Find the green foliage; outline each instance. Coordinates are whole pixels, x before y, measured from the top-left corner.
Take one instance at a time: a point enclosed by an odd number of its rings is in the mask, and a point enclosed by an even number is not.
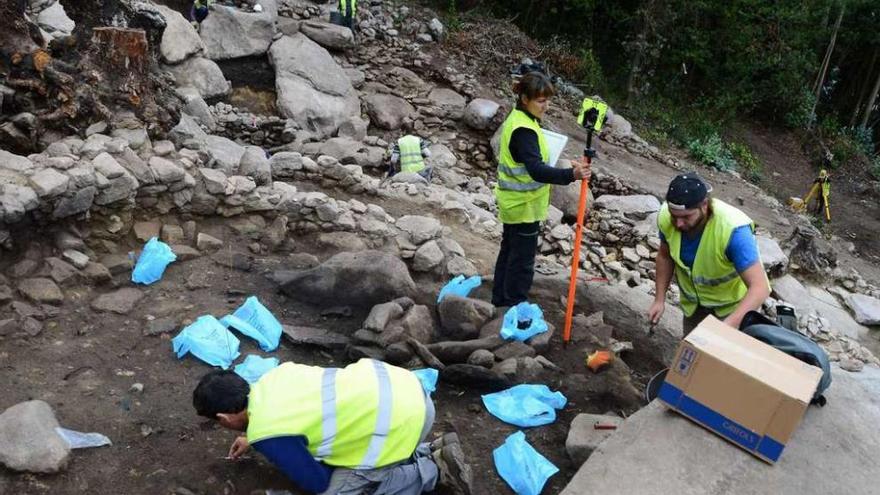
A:
[[[737,163],[731,152],[718,134],[714,134],[704,139],[695,139],[689,142],[687,146],[689,153],[696,159],[703,163],[717,168],[723,171],[730,171],[736,169]]]
[[[786,113],[784,117],[784,123],[789,127],[795,129],[806,129],[810,123],[811,115],[816,99],[814,93],[805,86],[800,89],[800,96],[793,101],[791,110]]]
[[[445,26],[449,32],[456,32],[461,30],[463,26],[463,22],[456,4],[456,0],[448,0]]]
[[[599,88],[603,87],[605,79],[601,66],[592,49],[581,49],[580,54],[578,72],[578,82],[589,88]]]
[[[753,183],[757,183],[761,181],[763,177],[763,164],[751,151],[747,145],[735,142],[730,142],[728,147],[734,159],[737,163],[740,172],[742,176]]]
[[[857,147],[861,153],[867,156],[873,156],[875,151],[875,146],[873,134],[870,130],[859,126],[854,127],[846,127],[841,130],[841,134],[845,135],[851,139]]]
[[[874,155],[871,160],[869,170],[872,176],[880,182],[880,155]]]

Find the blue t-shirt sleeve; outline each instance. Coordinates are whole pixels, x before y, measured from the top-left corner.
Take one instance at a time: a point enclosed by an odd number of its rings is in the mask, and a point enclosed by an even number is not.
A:
[[[263,455],[301,489],[311,493],[321,493],[328,488],[332,472],[331,468],[315,460],[307,448],[307,439],[302,436],[286,436],[266,439],[256,442],[251,446]]]
[[[725,253],[727,257],[735,266],[737,272],[741,273],[750,267],[760,259],[757,245],[757,241],[750,225],[745,225],[736,228],[732,233],[727,247]]]

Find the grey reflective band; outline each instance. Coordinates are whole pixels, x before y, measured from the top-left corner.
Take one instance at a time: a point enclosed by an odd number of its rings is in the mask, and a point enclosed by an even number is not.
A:
[[[547,184],[545,184],[534,182],[525,183],[508,181],[499,179],[498,186],[502,189],[510,190],[515,191],[531,191],[539,189]]]
[[[740,275],[735,270],[721,277],[712,279],[708,278],[700,277],[694,277],[692,281],[696,284],[707,286],[717,286],[735,279]]]
[[[690,294],[683,290],[680,290],[681,295],[686,299],[689,301],[694,302],[699,302],[699,299],[695,296]]]
[[[373,359],[372,361],[378,382],[378,410],[375,429],[366,452],[358,468],[363,469],[370,469],[375,467],[378,461],[386,440],[390,431],[392,415],[392,406],[393,400],[391,383],[389,375],[384,363]]]
[[[332,448],[336,433],[337,427],[336,396],[335,387],[335,383],[337,368],[326,368],[322,376],[321,392],[322,408],[322,439],[316,451],[316,457],[320,459],[328,457],[332,454]]]
[[[525,166],[517,167],[509,167],[500,163],[498,166],[498,172],[506,174],[510,176],[528,176],[527,170]]]

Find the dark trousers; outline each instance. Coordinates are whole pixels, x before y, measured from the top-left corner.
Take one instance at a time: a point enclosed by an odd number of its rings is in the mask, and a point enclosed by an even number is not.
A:
[[[504,224],[502,240],[495,268],[492,302],[495,306],[512,306],[527,300],[528,294],[532,284],[534,275],[534,264],[540,229],[540,222],[517,224]]]

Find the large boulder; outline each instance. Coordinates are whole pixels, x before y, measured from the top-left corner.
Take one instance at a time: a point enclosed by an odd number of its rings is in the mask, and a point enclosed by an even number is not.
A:
[[[463,116],[466,104],[466,100],[463,96],[452,90],[447,88],[435,88],[429,93],[428,98],[433,106],[434,106],[441,112],[439,116],[457,120]]]
[[[880,301],[876,298],[861,294],[855,293],[846,297],[846,303],[854,313],[856,321],[863,325],[880,325]]]
[[[190,57],[201,53],[205,50],[205,46],[197,31],[180,13],[162,5],[155,6],[165,18],[166,24],[160,44],[160,51],[163,61],[170,64],[176,64],[182,62]]]
[[[638,219],[645,219],[651,214],[659,211],[661,205],[658,199],[651,195],[627,195],[623,196],[611,195],[601,195],[595,201],[595,206],[598,208],[621,213],[629,218]]]
[[[307,36],[320,45],[331,50],[346,50],[354,47],[355,43],[352,30],[347,27],[323,22],[307,21],[300,24],[300,32]]]
[[[833,384],[825,393],[829,403],[823,407],[809,407],[794,436],[788,441],[779,463],[770,466],[680,415],[669,411],[657,400],[629,417],[617,431],[596,449],[563,491],[561,495],[583,495],[601,493],[615,493],[635,495],[678,494],[682,495],[727,494],[759,494],[794,495],[834,493],[866,495],[876,493],[880,478],[873,452],[880,452],[880,431],[876,426],[880,421],[880,369],[868,366],[860,373],[850,373],[832,367]],[[679,473],[667,477],[657,473]]]
[[[271,185],[272,181],[272,172],[269,159],[262,148],[254,146],[246,146],[245,152],[241,158],[238,174],[251,177],[258,186],[265,185]]]
[[[820,287],[807,287],[791,275],[786,275],[771,281],[773,292],[776,297],[796,308],[799,314],[804,315],[814,312],[823,317],[827,318],[833,329],[842,334],[854,339],[857,339],[868,334],[868,328],[858,323],[841,304],[837,301],[835,297]]]
[[[55,37],[62,36],[69,36],[73,31],[75,27],[75,22],[68,17],[65,10],[60,1],[52,3],[48,8],[41,11],[37,17],[37,24],[47,32]]]
[[[493,125],[494,120],[500,108],[499,104],[491,100],[476,98],[467,104],[464,113],[464,122],[469,126],[478,130],[485,130],[490,129]]]
[[[773,238],[765,235],[757,235],[756,237],[759,251],[765,271],[778,275],[784,274],[787,269],[789,261],[788,257]]]
[[[396,130],[402,127],[406,119],[412,117],[415,113],[415,108],[408,102],[402,98],[393,95],[381,93],[375,93],[367,95],[364,99],[366,110],[371,122],[379,128],[389,130]]]
[[[477,338],[482,327],[494,317],[495,307],[490,303],[476,299],[451,295],[446,295],[437,307],[444,335],[450,340],[467,340]]]
[[[200,35],[206,47],[206,55],[213,60],[222,60],[249,56],[262,55],[268,50],[275,33],[275,22],[277,18],[277,5],[275,0],[261,0],[260,3],[264,8],[262,12],[247,12],[234,7],[219,5],[214,5],[210,14],[200,25]]]
[[[70,453],[70,445],[55,431],[59,426],[51,407],[40,399],[17,404],[5,410],[0,416],[0,463],[11,470],[44,473],[53,473],[66,468]]]
[[[551,189],[551,204],[560,210],[564,216],[573,218],[577,216],[579,207],[580,195],[580,180],[567,185],[554,185]],[[592,191],[588,189],[587,208],[592,207],[594,202]],[[562,166],[569,160],[560,160],[558,165]]]
[[[280,271],[275,273],[274,278],[284,293],[298,300],[318,305],[329,306],[347,305],[361,307],[368,307],[403,296],[411,296],[415,291],[415,285],[405,264],[397,257],[384,252],[369,250],[365,251],[339,253],[315,268],[296,271]]]
[[[197,90],[203,98],[207,99],[224,96],[230,91],[230,84],[225,78],[219,66],[212,60],[202,57],[192,57],[179,64],[164,67],[174,76],[177,87],[191,87]]]
[[[332,136],[341,124],[352,118],[360,115],[360,102],[348,76],[325,49],[300,32],[293,36],[284,36],[274,43],[269,51],[270,62],[276,70],[277,107],[283,115],[296,121],[303,129],[325,136]]]
[[[405,215],[397,220],[396,224],[397,228],[406,233],[409,241],[416,245],[419,245],[433,239],[437,238],[441,234],[442,226],[439,221],[434,218],[416,215]]]
[[[429,147],[430,155],[426,160],[426,164],[436,169],[450,169],[456,165],[458,160],[455,154],[446,146],[437,142]]]
[[[205,139],[208,156],[213,162],[212,168],[218,169],[228,176],[237,175],[240,163],[246,151],[244,147],[225,137],[213,135],[208,135]]]

